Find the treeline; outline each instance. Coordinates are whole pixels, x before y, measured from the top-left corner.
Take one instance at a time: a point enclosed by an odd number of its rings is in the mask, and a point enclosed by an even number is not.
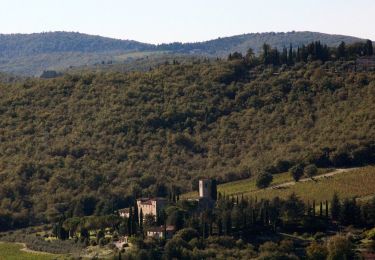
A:
[[[375,224],[375,199],[365,202],[359,202],[354,199],[346,199],[342,200],[335,194],[331,201],[315,202],[317,201],[303,202],[293,193],[286,199],[259,200],[242,196],[230,197],[218,193],[218,199],[214,208],[206,208],[203,212],[195,202],[183,200],[170,201],[168,207],[159,213],[156,220],[154,216],[143,216],[142,210],[139,216],[135,203],[130,209],[130,218],[121,218],[115,215],[103,216],[92,216],[80,218],[68,218],[57,223],[54,227],[53,234],[60,239],[66,239],[70,238],[85,245],[105,245],[116,240],[125,235],[130,236],[130,240],[138,250],[124,255],[125,259],[131,255],[143,254],[143,249],[148,249],[148,255],[150,259],[173,258],[182,258],[187,254],[193,254],[194,248],[203,250],[206,243],[211,244],[213,239],[225,244],[242,239],[241,246],[231,245],[233,250],[250,249],[253,257],[258,254],[248,241],[257,241],[258,236],[265,233],[274,234],[279,232],[319,234],[321,235],[328,230],[333,231],[338,230],[343,227],[352,226],[364,228],[372,228]],[[146,239],[146,232],[149,228],[162,226],[171,225],[176,226],[177,234],[170,240],[152,241]],[[266,245],[271,246],[272,241],[258,247],[259,254],[269,253],[284,255],[285,259],[296,259],[292,257],[297,251],[293,242],[284,240],[279,243],[284,246],[288,245],[289,250],[284,251],[276,248],[275,253],[265,249]],[[313,249],[320,248],[325,250],[321,253],[329,254],[322,243],[313,242],[306,250],[308,256],[316,253]],[[194,238],[198,239],[199,243],[188,246],[184,241],[188,242]],[[106,233],[110,234],[112,238],[105,237]],[[88,235],[95,231],[95,237]],[[180,248],[186,248],[186,252]],[[224,249],[219,249],[217,253]]]
[[[299,62],[305,62],[320,61],[324,62],[328,61],[345,60],[354,60],[359,57],[364,56],[372,56],[374,53],[372,40],[368,40],[365,42],[359,42],[349,45],[343,42],[337,47],[333,48],[321,43],[319,40],[306,45],[299,46],[295,49],[291,44],[289,48],[284,47],[281,51],[276,48],[272,48],[270,45],[266,44],[263,45],[261,54],[259,56],[255,56],[254,50],[250,48],[244,57],[242,53],[236,52],[229,54],[228,60],[235,60],[242,59],[252,66],[259,64],[279,66],[280,65],[287,65],[291,66]]]

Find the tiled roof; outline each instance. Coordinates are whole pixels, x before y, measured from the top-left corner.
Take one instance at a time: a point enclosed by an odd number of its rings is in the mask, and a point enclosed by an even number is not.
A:
[[[168,199],[160,197],[156,197],[154,198],[139,198],[138,197],[137,202],[140,201],[141,203],[142,204],[147,205],[151,205],[153,201],[165,201]]]

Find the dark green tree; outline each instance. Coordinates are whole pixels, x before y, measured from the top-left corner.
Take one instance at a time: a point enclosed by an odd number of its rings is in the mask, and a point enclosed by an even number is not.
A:
[[[289,171],[291,174],[293,178],[297,183],[303,175],[304,173],[304,168],[302,164],[296,164],[296,165],[289,169]]]
[[[340,215],[341,207],[339,199],[338,194],[335,192],[331,201],[331,210],[330,208],[331,214],[331,218],[334,220],[338,220]]]
[[[318,168],[313,164],[311,164],[309,165],[304,168],[304,172],[307,177],[312,178],[318,173]]]
[[[273,179],[273,176],[270,174],[266,172],[259,174],[256,180],[256,186],[259,188],[263,189],[269,186],[271,183]]]

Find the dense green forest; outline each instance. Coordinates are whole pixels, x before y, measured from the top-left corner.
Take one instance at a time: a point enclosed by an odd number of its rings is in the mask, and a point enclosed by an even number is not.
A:
[[[167,53],[171,55],[193,55],[207,57],[225,57],[232,52],[246,52],[249,47],[253,48],[256,53],[261,53],[263,43],[269,44],[280,49],[289,46],[292,42],[294,47],[305,45],[313,41],[319,41],[331,47],[336,46],[342,41],[352,43],[361,40],[355,37],[309,32],[269,33],[262,33],[246,34],[193,43],[173,43],[156,45],[127,40],[122,40],[71,32],[50,32],[46,33],[22,34],[0,34],[0,71],[32,76],[39,75],[45,70],[63,70],[72,66],[90,66],[99,63],[118,63],[127,65],[136,58],[150,56],[163,56]]]
[[[25,226],[55,219],[69,209],[88,215],[98,212],[107,213],[129,204],[134,198],[142,195],[163,196],[170,190],[181,192],[196,189],[198,178],[212,176],[222,182],[248,177],[265,171],[272,174],[285,171],[297,163],[314,164],[320,167],[341,167],[375,163],[375,72],[357,70],[355,58],[373,52],[370,42],[336,48],[331,48],[316,42],[304,47],[291,49],[285,61],[277,50],[265,45],[263,53],[258,57],[249,50],[247,54],[233,53],[228,60],[204,60],[181,64],[174,62],[153,68],[146,72],[103,72],[69,73],[54,79],[29,79],[12,83],[0,83],[0,223],[7,223],[8,228]]]

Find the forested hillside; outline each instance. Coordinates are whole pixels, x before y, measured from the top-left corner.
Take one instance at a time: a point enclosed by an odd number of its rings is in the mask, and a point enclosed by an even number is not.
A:
[[[222,182],[247,177],[264,170],[274,174],[285,170],[298,162],[313,163],[321,167],[363,165],[374,162],[375,156],[375,72],[356,71],[355,62],[348,57],[350,48],[344,48],[345,59],[338,50],[336,58],[326,46],[315,43],[299,50],[291,50],[288,65],[283,63],[277,51],[264,45],[265,52],[258,59],[249,52],[246,58],[234,53],[229,61],[195,61],[191,63],[164,65],[146,72],[71,73],[55,79],[30,79],[22,82],[0,83],[0,224],[17,227],[54,219],[68,210],[73,214],[103,214],[125,206],[131,198],[143,195],[163,196],[171,189],[186,191],[196,188],[198,178],[211,176]],[[329,59],[324,64],[319,58],[327,50]],[[369,49],[367,45],[361,45],[360,54]]]
[[[319,41],[330,46],[336,46],[342,41],[352,43],[361,39],[348,36],[333,35],[311,32],[265,33],[247,34],[194,43],[176,43],[156,45],[127,40],[121,40],[70,32],[50,32],[48,33],[22,34],[0,35],[0,71],[32,76],[39,75],[45,70],[62,70],[74,66],[81,66],[105,63],[123,63],[127,64],[135,58],[150,56],[157,58],[166,54],[187,55],[198,55],[206,57],[225,57],[232,52],[245,52],[250,46],[257,53],[261,52],[262,45],[266,43],[278,48],[289,47],[290,43],[295,47],[305,45],[312,41]]]

